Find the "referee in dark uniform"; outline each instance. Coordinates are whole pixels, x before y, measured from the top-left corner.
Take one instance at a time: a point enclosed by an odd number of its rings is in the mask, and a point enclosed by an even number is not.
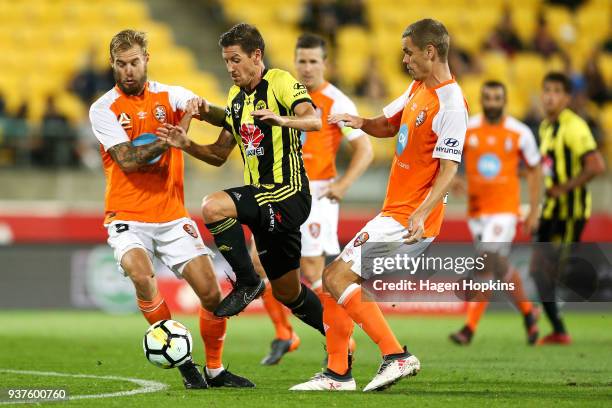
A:
[[[265,285],[255,271],[246,245],[242,224],[247,225],[253,234],[260,259],[271,285],[275,298],[288,307],[300,319],[324,334],[321,303],[316,295],[300,281],[299,268],[301,253],[301,238],[300,227],[310,214],[311,198],[301,152],[300,132],[320,130],[321,122],[306,88],[286,71],[266,68],[263,62],[265,43],[256,27],[244,23],[236,25],[221,36],[219,43],[227,70],[234,84],[230,89],[225,110],[200,101],[199,114],[206,121],[223,128],[216,142],[210,145],[200,145],[189,140],[181,127],[166,126],[159,135],[171,144],[212,165],[219,166],[224,163],[234,147],[238,146],[244,163],[244,186],[231,188],[208,195],[203,199],[202,214],[206,225],[213,236],[218,249],[233,269],[236,279],[233,289],[214,311],[217,317],[235,316],[264,291]]]
[[[531,263],[531,272],[535,280],[544,310],[553,328],[553,332],[540,340],[539,344],[571,344],[571,339],[560,316],[556,299],[556,285],[559,278],[559,266],[574,242],[579,242],[584,227],[591,214],[591,195],[587,188],[587,183],[596,176],[603,173],[605,169],[603,158],[597,150],[597,145],[586,122],[568,108],[571,98],[571,82],[564,73],[552,72],[544,76],[542,101],[546,119],[541,123],[539,132],[543,174],[546,192],[536,241],[551,243],[551,245],[538,245]]]

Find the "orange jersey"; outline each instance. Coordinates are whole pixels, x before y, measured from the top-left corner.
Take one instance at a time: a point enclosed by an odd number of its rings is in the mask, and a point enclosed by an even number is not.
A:
[[[317,112],[322,119],[322,128],[318,131],[302,132],[302,151],[304,163],[309,180],[325,180],[334,178],[336,174],[336,155],[343,136],[346,136],[349,141],[364,135],[363,131],[340,126],[336,124],[331,125],[327,123],[327,118],[330,114],[341,113],[348,113],[357,116],[357,109],[352,101],[334,85],[325,82],[319,89],[309,94],[317,108]]]
[[[471,218],[489,214],[508,213],[518,214],[520,201],[520,187],[518,175],[519,164],[522,157],[529,166],[536,166],[540,161],[540,156],[534,135],[527,126],[513,117],[507,116],[498,124],[489,124],[482,115],[476,115],[469,120],[466,143],[464,149],[466,174],[468,185],[468,214]]]
[[[177,124],[182,116],[185,103],[196,95],[180,87],[163,85],[149,80],[142,95],[136,96],[127,96],[116,86],[96,101],[90,108],[90,119],[93,131],[101,145],[100,149],[106,180],[105,207],[105,225],[114,220],[135,221],[154,223],[168,222],[188,215],[184,205],[184,194],[183,155],[179,149],[170,148],[151,164],[143,167],[132,173],[124,173],[108,152],[108,149],[118,144],[131,141],[146,133],[155,133],[156,129],[164,123]]]
[[[430,194],[439,169],[439,159],[447,159],[460,162],[467,126],[467,107],[461,89],[453,79],[428,89],[422,82],[414,81],[405,93],[382,110],[390,122],[399,128],[395,154],[392,164],[386,197],[383,206],[382,214],[393,218],[404,225],[412,214]],[[443,217],[444,205],[441,199],[425,220],[425,230],[424,237],[435,237],[439,232]]]

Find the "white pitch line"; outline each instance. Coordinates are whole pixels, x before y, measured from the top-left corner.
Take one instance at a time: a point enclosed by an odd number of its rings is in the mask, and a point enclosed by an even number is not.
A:
[[[68,395],[67,400],[87,399],[91,399],[128,396],[133,395],[160,391],[166,389],[168,385],[160,382],[135,378],[112,376],[103,376],[84,374],[74,374],[55,372],[32,371],[24,370],[0,369],[0,372],[16,374],[62,377],[81,378],[87,378],[107,380],[124,381],[134,383],[141,387],[132,390],[98,394],[72,395]],[[0,405],[19,403],[46,402],[43,400],[24,400],[22,401],[14,401],[0,402]]]

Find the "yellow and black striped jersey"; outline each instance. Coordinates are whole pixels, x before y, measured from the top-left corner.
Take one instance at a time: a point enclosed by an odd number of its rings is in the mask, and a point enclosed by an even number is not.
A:
[[[546,120],[541,123],[539,131],[540,141],[540,150],[542,157],[542,168],[546,188],[565,183],[570,179],[579,175],[582,170],[582,159],[588,153],[596,150],[597,146],[589,127],[583,119],[569,109],[565,109],[561,112],[557,121],[551,122]],[[584,185],[556,198],[548,197],[545,201],[542,214],[543,219],[565,220],[570,219],[585,219],[589,217],[591,212],[591,194]]]
[[[263,185],[289,185],[292,191],[309,190],[301,152],[300,131],[286,127],[272,126],[253,118],[251,114],[254,110],[269,109],[281,116],[293,116],[295,107],[300,103],[312,101],[304,85],[300,83],[288,72],[278,69],[265,69],[261,82],[249,93],[235,85],[229,90],[224,128],[233,134],[240,149],[244,165],[244,184]]]

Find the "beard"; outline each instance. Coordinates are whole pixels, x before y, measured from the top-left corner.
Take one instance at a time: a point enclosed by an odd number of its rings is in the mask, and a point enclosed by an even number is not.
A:
[[[146,68],[143,76],[139,80],[135,80],[132,84],[128,85],[123,82],[120,77],[118,73],[113,69],[113,74],[115,81],[117,85],[121,90],[121,91],[127,95],[139,95],[142,91],[147,80],[147,73]]]
[[[488,122],[494,123],[498,122],[501,118],[503,114],[503,108],[491,108],[487,109],[483,109],[484,116],[485,116]]]

